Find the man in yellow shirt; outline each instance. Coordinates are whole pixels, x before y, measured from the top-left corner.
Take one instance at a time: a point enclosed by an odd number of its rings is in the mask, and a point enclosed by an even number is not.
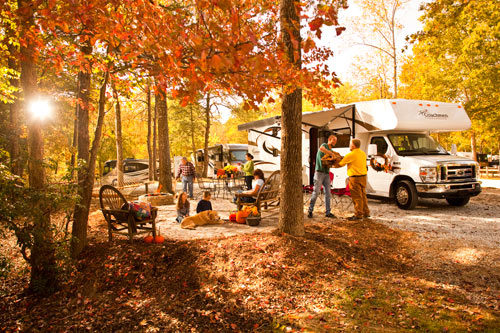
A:
[[[345,155],[343,159],[339,162],[339,166],[341,167],[347,164],[349,180],[349,187],[355,210],[355,215],[349,218],[349,220],[358,220],[369,217],[369,211],[366,194],[367,174],[367,158],[365,153],[360,148],[361,141],[358,139],[352,139],[350,145],[351,152]]]

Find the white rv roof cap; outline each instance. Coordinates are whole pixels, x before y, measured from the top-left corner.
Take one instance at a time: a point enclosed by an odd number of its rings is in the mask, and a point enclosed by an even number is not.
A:
[[[422,130],[435,132],[456,131],[468,130],[472,123],[461,104],[420,100],[390,99],[378,100],[354,103],[356,108],[358,119],[382,130],[395,130],[420,131]]]
[[[393,99],[382,99],[370,101],[357,102],[347,105],[335,105],[335,109],[313,112],[302,113],[302,123],[308,126],[333,128],[337,125],[334,120],[350,121],[352,117],[351,111],[354,105],[356,112],[355,117],[356,123],[368,130],[391,130],[440,132],[468,130],[471,126],[471,121],[461,104],[419,100]],[[244,124],[238,126],[239,131],[268,126],[279,123],[280,116],[273,117]]]

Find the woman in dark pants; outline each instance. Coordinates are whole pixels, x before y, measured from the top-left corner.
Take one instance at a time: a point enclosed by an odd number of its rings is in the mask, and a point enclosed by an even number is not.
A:
[[[246,157],[247,162],[243,165],[241,169],[245,174],[245,182],[248,190],[252,189],[252,181],[254,177],[253,175],[254,171],[254,168],[253,155],[247,152]]]
[[[255,187],[249,190],[239,193],[234,197],[233,202],[236,202],[238,197],[240,197],[242,202],[248,203],[252,203],[256,201],[256,197],[261,187],[264,185],[265,181],[263,172],[259,169],[254,170]]]

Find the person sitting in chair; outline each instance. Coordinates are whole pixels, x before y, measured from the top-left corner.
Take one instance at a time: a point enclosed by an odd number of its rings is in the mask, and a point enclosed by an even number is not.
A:
[[[250,190],[244,191],[236,194],[235,199],[234,197],[233,201],[236,202],[237,198],[240,197],[241,202],[250,203],[256,202],[256,198],[260,189],[264,184],[265,181],[263,171],[259,169],[255,169],[254,173],[253,173],[255,181],[254,187]]]

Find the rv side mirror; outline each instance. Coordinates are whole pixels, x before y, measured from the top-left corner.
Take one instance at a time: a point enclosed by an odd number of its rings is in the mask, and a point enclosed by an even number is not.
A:
[[[456,144],[452,144],[450,153],[453,155],[456,155],[457,153],[457,146]]]
[[[368,156],[372,156],[377,155],[378,151],[377,150],[377,145],[375,144],[369,144],[368,147]]]

